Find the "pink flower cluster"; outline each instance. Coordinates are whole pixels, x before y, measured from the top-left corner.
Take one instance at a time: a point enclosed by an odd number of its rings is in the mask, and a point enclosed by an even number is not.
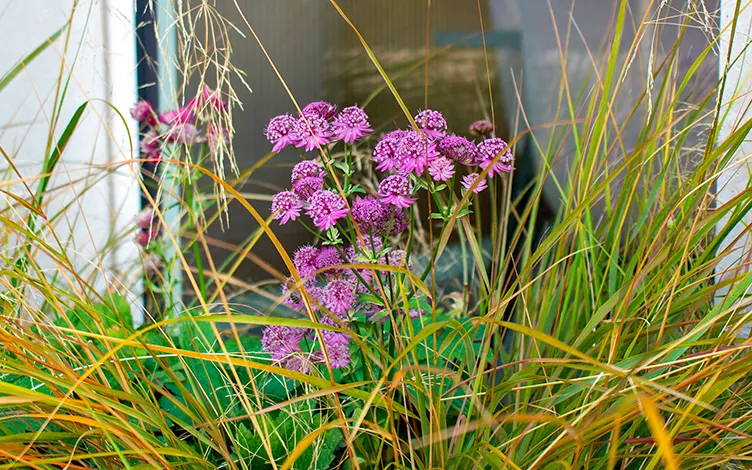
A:
[[[377,287],[373,270],[345,268],[344,264],[356,264],[390,265],[408,267],[404,250],[382,250],[383,242],[379,239],[374,239],[373,243],[367,242],[357,247],[351,246],[346,249],[331,246],[317,247],[308,245],[299,248],[293,257],[293,263],[303,283],[308,302],[304,300],[300,290],[291,288],[294,284],[292,278],[282,287],[286,305],[302,314],[307,312],[306,304],[310,306],[320,323],[346,329],[350,328],[350,322],[358,315],[363,315],[365,319],[373,319],[384,310],[382,306],[358,299],[360,293],[375,292]],[[350,337],[348,333],[327,331],[322,332],[323,344],[313,330],[275,325],[264,328],[261,345],[274,361],[289,369],[307,373],[313,364],[325,363],[324,350],[332,368],[337,369],[350,365]],[[383,275],[394,275],[384,270],[377,270]],[[308,351],[304,352],[304,343]]]
[[[446,120],[440,112],[428,109],[413,117],[419,129],[397,130],[386,133],[373,148],[372,159],[378,171],[385,172],[374,191],[348,199],[352,195],[366,190],[352,187],[350,153],[346,151],[342,161],[325,166],[317,159],[299,161],[291,170],[290,188],[273,195],[271,209],[273,218],[284,224],[307,215],[315,227],[325,233],[323,246],[303,246],[293,255],[293,264],[303,284],[297,287],[290,278],[283,288],[286,306],[303,313],[314,313],[320,323],[349,329],[353,320],[360,317],[373,321],[383,317],[384,307],[373,300],[380,288],[397,282],[381,283],[381,276],[395,276],[393,270],[382,268],[346,267],[353,264],[390,265],[411,269],[408,253],[393,247],[398,237],[410,224],[408,208],[416,202],[416,189],[424,186],[436,191],[452,186],[460,164],[469,167],[459,183],[465,192],[479,193],[488,187],[488,179],[513,171],[513,157],[506,142],[493,136],[493,125],[485,120],[473,123],[469,131],[483,139],[480,143],[449,133]],[[362,108],[349,106],[338,113],[335,105],[322,101],[308,104],[297,117],[287,114],[274,117],[265,130],[275,152],[291,145],[309,150],[322,146],[322,161],[335,160],[329,146],[339,141],[352,144],[373,131]],[[307,373],[313,365],[322,363],[325,355],[334,369],[350,365],[350,334],[327,331],[320,336],[304,329],[276,326],[265,329],[263,345],[273,360],[290,369]],[[422,309],[412,306],[395,308],[412,317],[422,314]],[[426,175],[438,184],[426,185],[421,178]],[[347,175],[341,180],[335,180],[338,169]],[[357,237],[347,237],[355,226]],[[346,246],[340,236],[350,240]],[[333,190],[335,181],[342,183]],[[335,226],[340,230],[328,231]]]
[[[356,106],[345,107],[338,115],[336,106],[323,101],[307,104],[301,111],[298,118],[286,113],[272,118],[266,129],[266,137],[273,145],[273,151],[278,152],[290,145],[310,151],[318,147],[324,147],[340,140],[348,144],[352,144],[372,132],[367,115],[362,109]]]
[[[438,111],[427,109],[416,115],[414,119],[421,131],[397,130],[389,132],[375,145],[372,158],[378,171],[397,173],[382,180],[379,190],[379,196],[386,202],[401,207],[407,207],[415,201],[409,181],[411,174],[417,177],[422,176],[427,169],[429,175],[434,181],[443,183],[452,179],[456,173],[455,165],[460,164],[470,167],[480,167],[481,171],[491,166],[487,173],[488,178],[513,171],[513,157],[507,143],[500,138],[490,137],[493,131],[493,125],[487,121],[478,121],[472,124],[469,129],[471,133],[482,136],[484,140],[478,144],[464,137],[447,133],[448,126],[442,114]],[[467,190],[477,180],[479,171],[463,177],[462,186]],[[489,186],[485,179],[474,186],[472,190],[477,193]]]
[[[281,224],[296,220],[301,215],[301,211],[305,209],[307,214],[312,220],[315,226],[321,230],[326,230],[336,225],[337,221],[348,214],[347,202],[338,194],[332,190],[325,188],[324,171],[320,164],[312,160],[304,160],[295,165],[291,173],[292,190],[286,190],[276,194],[272,200],[271,211],[275,220],[279,220]]]
[[[219,92],[203,86],[194,98],[190,99],[186,105],[157,114],[150,102],[143,100],[136,103],[130,110],[131,115],[141,126],[140,152],[146,160],[154,164],[159,163],[164,145],[171,144],[191,145],[202,142],[208,142],[211,149],[215,150],[223,143],[229,141],[230,137],[229,129],[224,128],[216,117],[221,112],[226,110],[228,106]],[[206,122],[205,126],[199,125]]]
[[[220,93],[207,87],[199,89],[197,95],[184,106],[158,114],[149,101],[143,100],[136,103],[130,110],[131,117],[140,124],[140,139],[139,148],[142,158],[155,165],[160,163],[165,145],[176,144],[189,146],[198,142],[207,142],[210,152],[216,152],[219,147],[230,139],[230,132],[222,126],[221,119],[217,119],[218,115],[228,108]],[[147,273],[154,273],[161,269],[161,259],[154,241],[158,239],[160,232],[153,208],[146,208],[135,220],[136,229],[135,242],[140,245]],[[158,181],[160,176],[156,170],[148,176]]]

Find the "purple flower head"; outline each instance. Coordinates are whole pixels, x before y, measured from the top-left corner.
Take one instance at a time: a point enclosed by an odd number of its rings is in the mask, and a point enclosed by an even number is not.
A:
[[[437,111],[429,109],[420,112],[414,117],[415,121],[424,133],[433,138],[438,138],[442,137],[446,134],[447,124],[443,114]]]
[[[335,116],[337,110],[337,106],[324,101],[318,101],[307,104],[301,111],[303,115],[310,114],[316,115],[320,117],[325,120],[328,120]]]
[[[456,162],[468,165],[473,164],[476,158],[477,150],[475,143],[461,136],[452,135],[444,138],[439,142],[438,147],[439,152],[446,157]]]
[[[301,278],[306,278],[313,275],[317,271],[316,263],[316,259],[319,252],[319,249],[313,246],[307,245],[299,248],[295,253],[293,259],[293,263]]]
[[[342,110],[333,121],[333,126],[334,132],[339,139],[347,143],[351,144],[369,133],[373,131],[369,124],[367,114],[360,108],[356,106],[350,106]]]
[[[461,183],[465,190],[470,190],[471,187],[478,179],[480,175],[477,173],[471,173],[464,176]],[[488,186],[486,179],[482,179],[473,190],[474,193],[479,193],[486,189]]]
[[[376,169],[380,171],[389,171],[399,167],[399,163],[396,156],[398,146],[403,137],[410,132],[409,131],[399,130],[395,130],[384,135],[380,141],[376,145],[373,151],[373,160],[377,165]]]
[[[149,131],[142,135],[140,143],[140,149],[141,153],[146,154],[150,154],[158,150],[160,146],[160,140],[159,136],[157,132],[153,130],[149,130]]]
[[[416,198],[410,197],[413,190],[412,186],[407,177],[402,175],[390,175],[380,182],[378,194],[384,203],[391,204],[399,208],[404,208],[408,207],[416,201]]]
[[[298,142],[299,137],[295,130],[296,126],[296,120],[288,114],[284,114],[272,118],[266,128],[266,137],[273,145],[273,151],[278,152],[288,145],[294,145]]]
[[[293,184],[304,178],[313,177],[323,179],[325,175],[323,169],[320,164],[312,160],[305,160],[296,164],[291,171],[291,181]]]
[[[356,297],[353,285],[344,279],[334,279],[326,285],[322,293],[322,304],[333,313],[339,316],[344,314],[353,307],[356,301]]]
[[[390,213],[388,208],[380,201],[372,196],[357,197],[351,207],[351,212],[353,220],[361,230],[367,233],[380,231],[384,228],[384,224],[388,221]]]
[[[478,146],[479,165],[485,170],[499,154],[500,155],[489,171],[487,176],[492,177],[496,174],[510,173],[515,169],[512,165],[514,158],[508,144],[503,140],[499,138],[493,138],[482,141]]]
[[[198,94],[188,102],[187,106],[191,108],[195,112],[202,113],[206,110],[215,111],[225,111],[228,106],[224,101],[220,92],[212,89],[206,86],[205,86],[200,89]]]
[[[159,119],[162,123],[170,125],[190,123],[195,121],[195,116],[191,107],[189,106],[184,106],[174,110],[169,110],[159,115]]]
[[[447,158],[442,156],[431,162],[428,168],[429,175],[436,181],[445,182],[452,178],[455,172],[452,161]]]
[[[469,127],[469,132],[474,135],[485,137],[494,132],[494,126],[490,121],[486,120],[479,120],[472,123]]]
[[[410,318],[413,319],[417,318],[424,315],[426,312],[422,309],[416,309],[412,308],[414,309],[409,309],[408,313]]]
[[[343,368],[349,365],[351,356],[349,345],[349,338],[344,334],[336,332],[324,331],[322,334],[324,341],[321,349],[325,348],[330,366],[334,369],[338,369]],[[312,355],[317,362],[324,362],[325,359],[322,351],[317,351]]]
[[[296,121],[295,132],[298,136],[297,147],[304,147],[307,152],[319,146],[325,146],[331,143],[333,135],[330,124],[323,118],[317,114],[309,113],[304,115]]]
[[[306,374],[310,371],[313,364],[312,358],[308,355],[304,354],[292,354],[283,360],[281,365],[285,368],[292,371],[301,373]]]
[[[344,264],[345,262],[340,255],[336,247],[328,246],[320,249],[318,252],[314,261],[316,270],[322,270],[322,273],[329,275],[337,275],[342,273],[342,268],[332,269],[326,269],[330,267]]]
[[[280,220],[280,224],[285,224],[289,221],[294,220],[300,216],[300,212],[303,207],[303,202],[296,194],[291,191],[282,191],[273,197],[271,208],[274,220]]]
[[[186,122],[176,122],[166,131],[165,140],[169,143],[175,143],[189,145],[199,141],[199,133],[197,129],[193,124]]]
[[[143,229],[148,229],[153,227],[156,222],[156,218],[153,209],[149,208],[142,211],[136,216],[134,222],[137,227]]]
[[[326,230],[335,225],[337,220],[347,215],[348,211],[345,200],[337,194],[329,190],[319,190],[312,195],[309,199],[307,213],[312,219],[314,224],[321,230]]]
[[[305,303],[303,299],[301,288],[297,286],[293,278],[289,277],[282,285],[282,295],[284,298],[283,304],[294,310],[301,311],[305,311]],[[318,310],[317,305],[318,300],[321,294],[321,289],[311,282],[304,282],[303,285],[308,296],[311,301],[311,305],[314,311]]]
[[[295,310],[299,310],[303,308],[303,305],[300,293],[295,287],[294,279],[290,276],[282,285],[281,293],[284,298],[283,304]]]
[[[140,230],[136,233],[135,238],[135,242],[139,245],[146,247],[154,240],[159,236],[159,230],[157,226],[153,226],[148,228]]]
[[[161,160],[161,152],[158,150],[147,155],[146,157],[146,161],[154,165],[158,164]]]
[[[324,181],[322,178],[314,177],[305,177],[292,184],[292,189],[295,194],[303,200],[308,201],[313,194],[324,188]]]
[[[402,267],[406,268],[411,271],[412,267],[412,263],[409,263],[407,259],[407,251],[398,249],[393,249],[386,253],[380,260],[381,264],[389,265],[397,267]]]
[[[293,327],[274,325],[270,325],[265,328],[263,332],[261,341],[263,349],[267,352],[271,354],[272,359],[279,361],[292,354],[301,351],[300,342],[305,334],[305,329]]]
[[[400,234],[406,230],[409,226],[410,221],[407,212],[400,208],[395,208],[394,214],[391,222],[390,235],[394,236]]]
[[[409,132],[403,135],[397,147],[396,154],[396,158],[399,170],[406,173],[413,172],[417,175],[421,175],[429,164],[438,157],[438,155],[435,144],[431,141],[424,138],[414,132]]]
[[[145,100],[140,100],[130,109],[130,113],[134,120],[140,123],[142,122],[152,128],[158,124],[157,116],[150,102]]]

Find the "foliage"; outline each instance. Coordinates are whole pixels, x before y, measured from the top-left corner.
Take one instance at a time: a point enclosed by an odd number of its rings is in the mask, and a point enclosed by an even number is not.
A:
[[[683,35],[708,16],[694,1],[682,13],[675,42],[661,50],[647,38],[673,17],[654,1],[655,19],[636,21],[634,43],[623,45],[630,1],[619,1],[602,63],[593,60],[593,89],[571,90],[566,74],[568,44],[577,27],[560,32],[562,74],[555,117],[547,135],[532,127],[509,142],[515,152],[524,137],[545,158],[540,174],[513,194],[513,174],[489,179],[486,191],[448,181],[441,184],[420,171],[410,178],[410,219],[403,234],[384,235],[382,242],[407,254],[395,267],[383,262],[375,247],[324,268],[373,273],[388,289],[358,292],[357,303],[382,306],[375,317],[365,316],[352,302],[338,321],[325,320],[334,309],[314,290],[275,233],[279,210],[265,217],[270,199],[236,189],[274,156],[230,178],[218,169],[233,152],[230,143],[213,153],[209,143],[160,140],[162,174],[179,182],[149,200],[159,231],[146,224],[112,236],[112,244],[127,243],[132,232],[147,233],[142,268],[152,269],[147,289],[156,299],[150,322],[133,325],[125,266],[121,279],[83,275],[57,235],[69,229],[45,203],[47,174],[24,181],[42,190],[32,203],[12,191],[2,215],[4,241],[0,338],[0,468],[534,468],[735,468],[749,461],[752,448],[749,340],[739,334],[749,322],[747,293],[752,274],[722,266],[723,257],[747,258],[732,242],[747,235],[736,231],[752,206],[748,187],[727,202],[715,199],[720,174],[737,156],[752,124],[727,115],[729,86],[723,78],[705,87],[695,86],[717,44],[713,41],[689,67],[681,68]],[[382,195],[371,156],[379,136],[336,148],[317,141],[303,158],[317,161],[326,172],[326,185],[352,204],[357,195]],[[224,263],[212,259],[207,228],[223,221],[227,200],[239,203],[259,225]],[[290,273],[270,273],[276,280],[273,290],[236,279],[235,272],[263,237],[270,239]],[[348,244],[360,250],[350,214],[312,230],[317,249]],[[352,28],[402,111],[406,128],[435,130],[413,117],[388,72],[335,1],[330,2]],[[305,331],[291,350],[272,358],[261,331]],[[71,150],[64,144],[77,127],[84,105],[69,120],[60,143],[46,153],[46,173],[63,171],[55,164]],[[541,224],[544,183],[557,187],[562,206],[548,225]],[[347,335],[348,361],[336,365],[326,353],[325,335]],[[269,301],[272,314],[231,301],[238,287]],[[213,122],[228,124],[232,106],[210,106],[201,124],[207,139]],[[564,181],[551,172],[563,148],[572,148],[574,165]],[[224,74],[216,96],[202,87],[194,98],[224,96],[234,104]],[[648,71],[642,90],[625,90],[635,70]],[[479,172],[485,178],[507,154],[501,148]],[[188,295],[175,301],[175,266],[180,272]],[[141,128],[169,135],[171,120]],[[287,353],[313,359],[303,367],[292,367]],[[179,227],[169,224],[170,203],[180,207]],[[627,126],[640,129],[633,146],[625,142]],[[40,268],[43,258],[54,260],[55,272]],[[190,15],[208,15],[212,8],[204,4]],[[292,277],[283,296],[275,289]],[[479,209],[483,200],[490,202],[490,214]],[[203,67],[219,67],[213,56]]]

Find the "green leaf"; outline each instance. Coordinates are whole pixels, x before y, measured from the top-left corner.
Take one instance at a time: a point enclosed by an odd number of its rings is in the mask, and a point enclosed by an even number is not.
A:
[[[2,91],[7,85],[11,83],[16,76],[24,69],[45,50],[49,47],[59,38],[62,33],[68,26],[68,21],[61,28],[56,31],[30,53],[20,61],[0,78],[0,91]]]

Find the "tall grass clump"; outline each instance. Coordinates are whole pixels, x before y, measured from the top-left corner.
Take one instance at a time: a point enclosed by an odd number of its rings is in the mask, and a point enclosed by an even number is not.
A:
[[[450,129],[439,109],[409,109],[385,68],[335,0],[330,3],[359,40],[403,114],[395,123],[372,123],[365,109],[346,103],[300,103],[291,92],[288,113],[271,118],[265,130],[270,152],[251,168],[235,168],[231,114],[238,101],[230,85],[243,77],[231,64],[228,30],[240,31],[266,51],[249,17],[232,26],[207,3],[176,7],[184,85],[173,110],[157,110],[139,101],[130,112],[140,124],[140,151],[117,166],[149,160],[157,169],[147,179],[158,186],[129,233],[112,234],[112,244],[137,242],[142,256],[137,266],[123,266],[123,279],[83,276],[59,240],[65,230],[46,209],[47,179],[56,173],[81,114],[75,113],[47,157],[43,174],[22,180],[22,193],[8,154],[2,239],[14,242],[3,252],[0,345],[0,468],[410,468],[744,468],[752,459],[750,342],[743,332],[750,323],[745,218],[752,206],[749,187],[725,201],[716,197],[725,168],[745,165],[738,156],[752,123],[727,111],[745,95],[726,79],[737,58],[720,45],[721,32],[702,2],[688,2],[679,13],[653,1],[642,19],[631,17],[628,0],[617,2],[608,41],[589,49],[592,85],[575,89],[566,72],[570,44],[580,33],[576,22],[557,32],[562,72],[554,111],[547,126],[530,125],[524,106],[517,118],[524,131],[505,142],[483,115],[467,129]],[[285,147],[297,150],[301,159],[289,168],[290,186],[265,195],[243,193],[237,188]],[[208,227],[243,230],[225,216],[230,201],[242,207],[258,224],[226,260],[213,259]],[[132,322],[126,272],[146,270],[147,311],[142,326]],[[525,141],[543,157],[538,176],[513,192],[517,151]],[[709,45],[687,66],[682,41],[692,28],[707,28]],[[280,225],[301,223],[311,234],[304,247],[288,247],[276,233]],[[253,284],[234,276],[241,261],[256,263],[272,280]],[[561,205],[551,221],[542,223],[545,184],[555,188]],[[270,239],[285,270],[277,270],[254,250],[261,239]],[[707,62],[723,53],[721,78],[709,80]],[[238,305],[239,293],[256,295],[270,306]],[[552,172],[567,153],[572,163],[564,179]],[[40,258],[54,260],[54,273],[39,268]]]

